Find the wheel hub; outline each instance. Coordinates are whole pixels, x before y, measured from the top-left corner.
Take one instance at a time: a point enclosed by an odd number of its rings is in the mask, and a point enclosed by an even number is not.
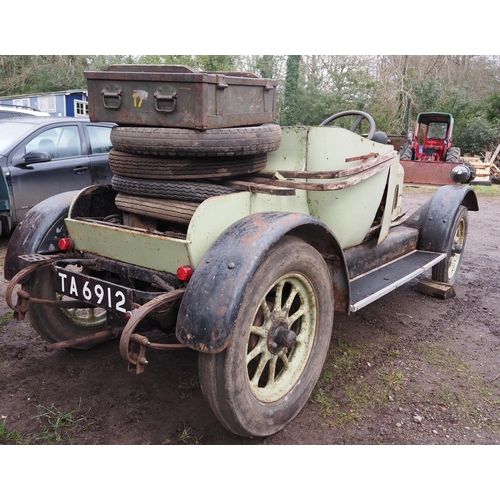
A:
[[[293,348],[296,343],[296,333],[288,328],[287,322],[283,319],[279,319],[274,322],[269,331],[268,338],[268,349],[272,354],[277,355],[283,348],[288,349]]]

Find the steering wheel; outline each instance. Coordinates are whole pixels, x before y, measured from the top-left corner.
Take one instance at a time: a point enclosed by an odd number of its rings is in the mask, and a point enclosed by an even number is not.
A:
[[[367,136],[367,139],[371,140],[376,132],[376,127],[374,119],[369,114],[362,111],[356,110],[349,110],[334,114],[322,122],[319,126],[324,126],[342,117],[347,116],[358,116],[358,118],[354,124],[349,131],[354,132],[358,128],[363,119],[367,120],[370,126],[369,132]]]

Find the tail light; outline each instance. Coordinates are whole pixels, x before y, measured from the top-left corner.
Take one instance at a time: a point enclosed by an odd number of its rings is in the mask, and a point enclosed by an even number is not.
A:
[[[177,278],[182,281],[189,281],[193,273],[193,269],[191,266],[185,265],[186,266],[182,266],[177,269]]]
[[[71,239],[69,238],[61,238],[58,243],[58,245],[59,249],[65,251],[72,250],[73,248],[73,243]]]

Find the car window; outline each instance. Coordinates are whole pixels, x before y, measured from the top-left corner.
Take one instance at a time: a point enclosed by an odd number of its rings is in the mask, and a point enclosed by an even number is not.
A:
[[[112,148],[111,140],[110,139],[111,127],[106,127],[94,125],[88,125],[87,128],[89,135],[91,146],[91,154],[108,153]]]
[[[49,153],[52,158],[63,158],[77,156],[81,155],[81,142],[78,128],[76,125],[56,127],[46,130],[39,134],[25,146],[25,154],[33,151]]]
[[[0,123],[0,152],[8,149],[8,148],[22,140],[23,136],[27,135],[30,130],[37,126],[32,123],[27,123],[11,122],[11,120],[2,120]]]

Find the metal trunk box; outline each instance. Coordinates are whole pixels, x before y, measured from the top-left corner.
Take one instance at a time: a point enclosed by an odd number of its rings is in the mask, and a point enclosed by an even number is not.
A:
[[[88,84],[89,112],[91,121],[104,121],[126,126],[142,126],[188,128],[202,130],[257,125],[274,122],[277,80],[260,78],[250,73],[238,73],[198,72],[187,66],[163,65],[125,65],[111,65],[105,71],[86,71],[85,76]]]

